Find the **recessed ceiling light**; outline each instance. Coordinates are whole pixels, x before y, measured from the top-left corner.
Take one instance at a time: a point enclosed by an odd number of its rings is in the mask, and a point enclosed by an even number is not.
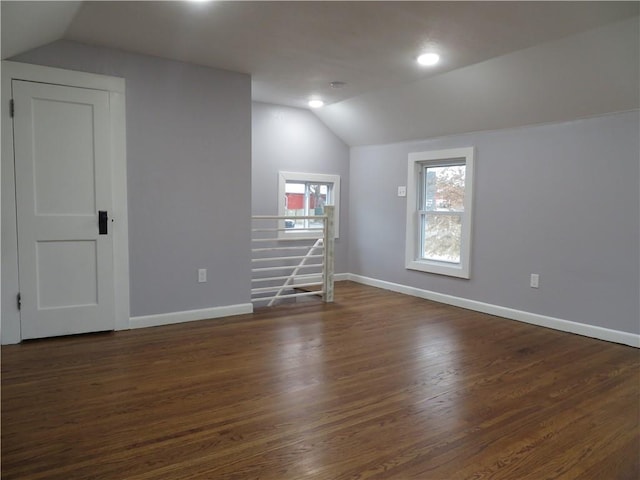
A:
[[[436,64],[439,62],[440,58],[438,54],[434,53],[425,53],[421,55],[417,58],[417,62],[421,65],[427,66],[431,66]]]
[[[314,108],[319,108],[323,106],[324,104],[325,103],[321,100],[317,99],[313,99],[308,102],[309,107]]]
[[[335,89],[342,88],[346,85],[346,83],[342,81],[332,81],[331,83],[330,81],[330,86]]]

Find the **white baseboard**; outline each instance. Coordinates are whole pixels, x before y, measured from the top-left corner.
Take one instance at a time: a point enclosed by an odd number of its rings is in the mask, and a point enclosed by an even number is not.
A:
[[[133,317],[130,318],[130,328],[133,329],[187,322],[225,317],[236,315],[247,314],[253,312],[253,306],[250,302],[245,304],[240,304],[177,312]]]
[[[143,316],[131,317],[129,327],[131,329],[141,328],[179,323],[224,317],[252,313],[253,311],[253,306],[250,302],[246,304],[241,304],[186,311],[175,312]],[[350,279],[350,273],[334,274],[334,281],[344,281]]]
[[[453,296],[399,284],[353,274],[347,274],[348,280],[367,285],[421,298],[510,319],[553,329],[577,334],[602,340],[618,343],[640,348],[640,335],[575,322],[495,305]]]
[[[640,335],[580,323],[542,315],[440,293],[354,274],[348,273],[334,274],[334,281],[343,281],[347,280],[412,296],[501,317],[553,329],[640,348]],[[250,303],[202,309],[134,317],[130,318],[130,328],[140,328],[216,318],[252,313],[254,306]]]

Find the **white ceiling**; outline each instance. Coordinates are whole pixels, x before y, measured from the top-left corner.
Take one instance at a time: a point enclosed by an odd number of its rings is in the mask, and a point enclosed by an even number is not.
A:
[[[351,145],[391,141],[481,129],[482,125],[467,121],[459,122],[458,128],[430,128],[436,118],[423,109],[425,96],[437,103],[444,98],[455,100],[450,81],[467,74],[467,82],[491,61],[513,58],[513,65],[522,63],[518,53],[564,41],[584,32],[637,16],[640,12],[639,2],[406,2],[388,1],[366,2],[271,2],[217,1],[201,3],[163,1],[45,2],[15,2],[4,0],[2,4],[2,57],[6,58],[62,38],[93,45],[103,46],[252,74],[253,100],[305,108],[309,96],[321,96],[329,105],[317,113],[335,132]],[[442,63],[431,69],[418,66],[414,61],[418,53],[428,47],[436,49],[442,56]],[[523,65],[535,77],[549,68],[544,61],[535,67]],[[554,120],[544,115],[525,116],[519,122]],[[328,84],[336,80],[346,82],[345,88],[333,89]],[[556,58],[552,68],[564,67],[565,61]],[[634,39],[633,32],[619,41]]]

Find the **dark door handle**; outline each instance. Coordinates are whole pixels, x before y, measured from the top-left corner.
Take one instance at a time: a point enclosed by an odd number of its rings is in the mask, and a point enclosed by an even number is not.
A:
[[[99,227],[99,234],[102,235],[107,235],[108,233],[108,216],[107,211],[99,211],[98,213]]]

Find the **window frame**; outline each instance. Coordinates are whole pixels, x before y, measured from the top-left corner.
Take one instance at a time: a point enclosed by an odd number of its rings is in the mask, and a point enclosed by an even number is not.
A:
[[[286,182],[314,183],[331,185],[330,197],[332,202],[326,205],[334,205],[334,226],[335,238],[339,238],[339,215],[340,193],[340,176],[333,174],[305,173],[294,172],[280,171],[278,177],[278,216],[286,216],[285,208],[286,206]],[[302,229],[287,229],[278,231],[278,239],[309,239],[322,237],[322,231],[313,231]],[[284,221],[280,221],[279,229],[284,229]]]
[[[454,149],[436,150],[410,153],[408,157],[407,200],[405,261],[405,269],[469,279],[471,254],[473,206],[474,163],[475,147],[463,147]],[[463,206],[464,210],[460,215],[462,222],[461,230],[460,263],[455,263],[421,258],[421,243],[423,236],[421,229],[421,216],[425,211],[421,209],[421,201],[425,195],[421,172],[426,167],[449,166],[451,165],[465,165],[465,185]],[[443,215],[453,215],[457,212],[442,212]]]

